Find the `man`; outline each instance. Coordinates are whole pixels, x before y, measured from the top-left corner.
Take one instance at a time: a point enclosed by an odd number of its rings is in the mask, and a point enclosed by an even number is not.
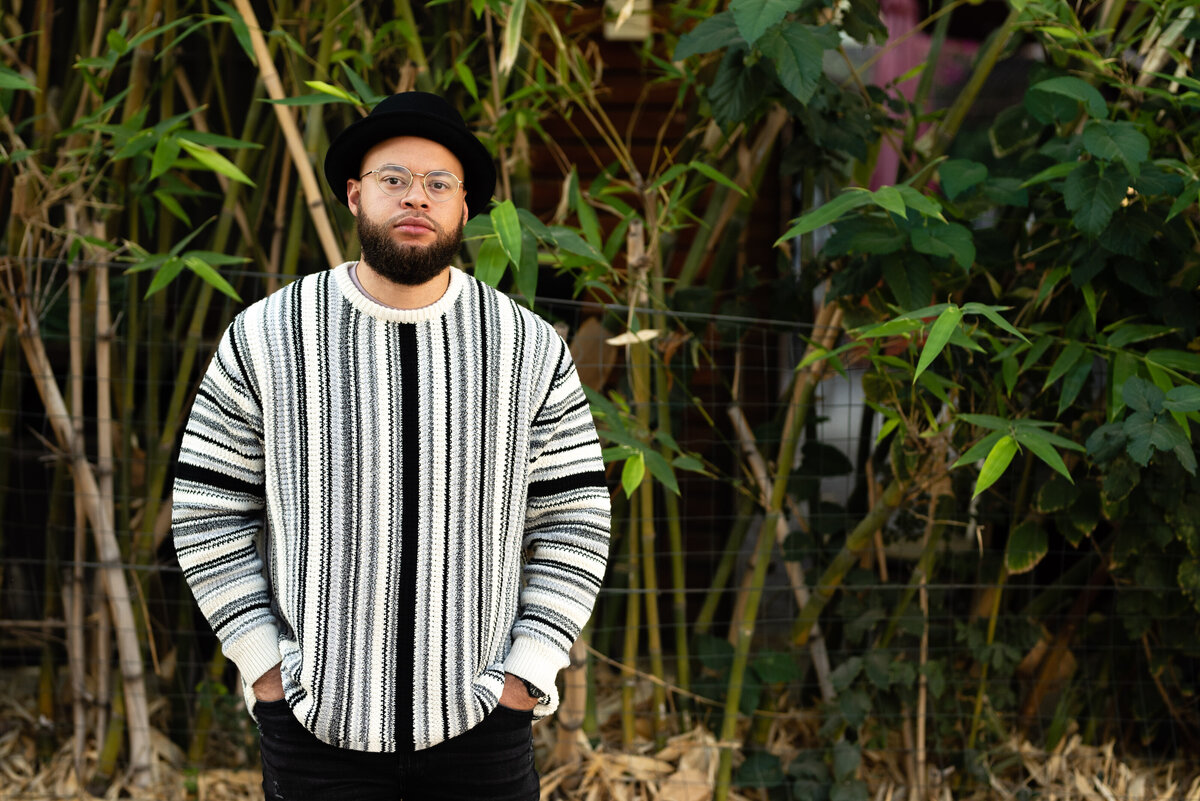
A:
[[[568,349],[549,324],[449,264],[459,250],[463,224],[489,204],[496,180],[491,157],[450,106],[435,95],[413,92],[391,96],[336,137],[325,159],[325,175],[335,195],[356,217],[363,258],[299,280],[242,312],[226,330],[199,390],[183,440],[174,487],[174,537],[180,564],[203,612],[241,675],[259,730],[267,798],[377,799],[537,799],[530,724],[556,708],[555,677],[592,609],[608,557],[609,509],[599,443]]]

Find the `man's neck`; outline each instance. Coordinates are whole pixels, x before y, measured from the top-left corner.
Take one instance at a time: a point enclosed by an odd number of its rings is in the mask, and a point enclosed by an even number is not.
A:
[[[449,266],[436,276],[428,281],[418,285],[404,285],[385,279],[372,269],[368,263],[361,260],[357,263],[356,276],[361,287],[371,298],[384,305],[399,309],[418,309],[434,304],[444,295],[449,286],[450,279]]]

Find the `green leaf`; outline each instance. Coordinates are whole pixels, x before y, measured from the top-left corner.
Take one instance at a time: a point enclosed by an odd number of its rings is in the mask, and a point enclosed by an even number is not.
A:
[[[1019,178],[1005,177],[988,179],[983,185],[982,191],[987,199],[996,204],[1023,208],[1028,207],[1029,203],[1028,191],[1023,187]]]
[[[1071,175],[1075,170],[1084,165],[1084,162],[1076,161],[1055,164],[1039,172],[1019,185],[1023,189],[1037,184]]]
[[[1200,375],[1200,354],[1170,349],[1155,349],[1146,354],[1146,360],[1149,364],[1186,374]]]
[[[1017,451],[1017,445],[1014,439],[1008,435],[1003,435],[998,439],[986,458],[976,482],[973,497],[977,496],[997,481],[1003,474],[1011,462]]]
[[[922,350],[914,376],[914,382],[944,349],[945,345],[949,342],[954,331],[958,330],[962,317],[962,310],[955,305],[950,305],[940,314],[931,327],[929,335]]]
[[[940,220],[945,222],[942,212],[942,207],[937,201],[927,196],[908,185],[899,185],[897,188],[904,200],[906,206],[910,209],[916,210],[924,216]]]
[[[263,102],[276,105],[289,106],[308,106],[325,105],[342,101],[324,93],[319,92],[315,93],[277,99],[263,99]]]
[[[951,159],[939,165],[938,170],[941,186],[948,199],[952,201],[967,190],[985,181],[988,177],[988,170],[986,165],[967,159]]]
[[[152,194],[155,199],[170,213],[186,225],[191,226],[192,224],[189,217],[174,196],[162,190],[155,190]]]
[[[963,314],[980,314],[997,326],[1026,342],[1030,341],[1025,336],[997,312],[1008,310],[1012,307],[998,306],[989,306],[975,302],[970,302],[962,306]]]
[[[207,283],[219,291],[238,302],[243,301],[235,290],[224,277],[219,274],[216,269],[197,256],[191,255],[182,258],[187,267]]]
[[[172,135],[159,139],[152,158],[152,168],[150,176],[151,181],[170,169],[178,157],[182,146],[177,138]]]
[[[854,656],[847,659],[831,672],[829,678],[835,690],[842,693],[850,687],[861,671],[862,667],[862,661],[861,657]]]
[[[231,179],[251,186],[255,186],[254,182],[234,164],[217,152],[183,139],[179,139],[180,146],[198,162],[206,168]]]
[[[130,48],[129,42],[125,38],[120,31],[111,28],[106,35],[106,41],[109,47],[119,55],[124,55]]]
[[[1064,348],[1052,366],[1042,387],[1042,392],[1057,381],[1073,367],[1075,363],[1085,356],[1086,348],[1084,344],[1079,342],[1069,342]]]
[[[874,203],[885,210],[897,215],[902,218],[907,219],[907,209],[903,197],[898,189],[894,186],[884,186],[872,193],[872,199]]]
[[[749,118],[764,98],[769,84],[768,74],[764,66],[756,62],[747,62],[745,49],[735,47],[728,50],[722,59],[707,92],[713,115],[719,125],[726,129]]]
[[[1148,159],[1150,143],[1133,122],[1114,122],[1106,120],[1092,120],[1084,127],[1082,141],[1086,150],[1098,158],[1123,162],[1130,175],[1137,177],[1141,163]]]
[[[737,29],[746,42],[752,45],[769,29],[781,21],[786,14],[798,7],[800,3],[789,0],[732,0],[730,7]]]
[[[627,497],[631,497],[640,485],[646,470],[643,451],[639,451],[626,460],[622,470],[621,483]]]
[[[1132,376],[1123,384],[1121,392],[1125,404],[1136,412],[1145,412],[1153,415],[1157,414],[1162,410],[1165,399],[1165,395],[1163,391],[1153,384],[1137,376]]]
[[[861,762],[861,754],[860,747],[855,743],[851,743],[845,740],[840,740],[833,746],[833,770],[834,778],[840,782],[853,778],[856,773]]]
[[[1063,459],[1053,446],[1054,439],[1048,433],[1032,428],[1017,428],[1013,435],[1018,443],[1027,447],[1043,462],[1069,481],[1073,481]]]
[[[794,23],[776,29],[762,39],[760,46],[764,54],[774,63],[779,83],[802,104],[809,104],[824,73],[823,64],[825,45],[814,29],[802,24]]]
[[[1081,79],[1070,76],[1063,76],[1042,81],[1031,87],[1029,92],[1046,92],[1068,97],[1083,103],[1088,114],[1093,118],[1102,119],[1107,116],[1107,106],[1103,97],[1097,89]]]
[[[1081,359],[1068,373],[1064,379],[1057,410],[1057,416],[1061,416],[1076,400],[1090,375],[1094,361],[1089,354],[1088,358]]]
[[[509,262],[509,258],[498,238],[490,237],[482,241],[474,266],[474,276],[483,283],[497,289]]]
[[[252,64],[259,66],[254,52],[249,31],[245,21],[237,10],[230,4],[224,0],[213,0],[215,5],[228,17],[235,37]]]
[[[364,105],[362,100],[351,93],[340,87],[321,81],[304,81],[305,85],[312,89],[341,101],[359,106]]]
[[[670,464],[657,451],[647,450],[644,455],[646,465],[656,480],[676,495],[680,494],[678,483]]]
[[[1105,344],[1110,347],[1120,349],[1132,344],[1163,336],[1176,331],[1177,328],[1169,326],[1124,324],[1119,324],[1112,333],[1108,335]]]
[[[752,663],[752,668],[764,684],[776,684],[798,680],[802,677],[802,673],[793,654],[784,652],[767,650],[759,653]]]
[[[505,200],[494,207],[490,213],[494,229],[499,237],[499,241],[512,264],[517,266],[521,265],[522,247],[521,228],[518,214],[514,204],[511,200]]]
[[[732,13],[725,11],[703,20],[691,31],[681,36],[672,57],[674,61],[682,61],[694,55],[706,53],[726,47],[742,40],[737,24]]]
[[[1075,212],[1074,221],[1079,230],[1093,238],[1099,236],[1108,224],[1114,212],[1126,195],[1129,176],[1123,169],[1112,166],[1102,172],[1093,160],[1068,176],[1064,188],[1064,199],[1068,209]]]
[[[533,308],[539,275],[537,241],[528,229],[522,229],[520,235],[521,246],[520,259],[516,266],[515,275],[517,291],[527,299],[530,308]]]
[[[1192,181],[1180,194],[1175,201],[1166,218],[1167,222],[1191,206],[1197,199],[1200,194],[1200,181]]]
[[[976,251],[972,234],[967,228],[957,223],[949,223],[913,229],[911,235],[913,246],[916,251],[936,256],[953,257],[962,269],[969,270],[975,261]]]
[[[147,299],[157,292],[169,285],[186,267],[183,259],[176,257],[168,257],[156,272],[145,294],[143,299]]]
[[[794,220],[791,228],[774,243],[776,247],[790,239],[813,231],[836,221],[849,211],[875,202],[871,192],[859,188],[851,188],[830,201]]]
[[[728,176],[710,165],[701,161],[691,161],[687,166],[695,170],[711,180],[727,187],[744,197],[748,197],[746,191]]]
[[[1010,531],[1005,553],[1005,567],[1010,574],[1019,574],[1031,571],[1048,553],[1048,533],[1037,521],[1025,520]]]
[[[30,82],[15,71],[6,67],[0,66],[0,90],[13,90],[39,92],[40,91],[35,83]]]
[[[1038,491],[1035,506],[1036,510],[1043,514],[1050,514],[1068,509],[1076,500],[1080,494],[1077,486],[1071,481],[1057,475],[1044,483]]]
[[[1188,385],[1176,387],[1167,392],[1162,404],[1163,408],[1172,411],[1185,412],[1200,411],[1200,387]]]

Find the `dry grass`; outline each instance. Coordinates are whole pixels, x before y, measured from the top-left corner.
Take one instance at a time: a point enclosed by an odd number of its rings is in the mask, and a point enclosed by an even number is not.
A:
[[[1078,735],[1071,735],[1050,753],[1017,740],[993,752],[993,764],[1005,766],[990,776],[988,784],[957,790],[953,772],[931,769],[927,781],[929,801],[1036,798],[1054,801],[1200,801],[1200,772],[1185,763],[1155,763],[1119,758],[1111,744],[1101,747],[1085,746]],[[656,749],[647,739],[629,753],[609,745],[619,740],[617,722],[611,719],[603,732],[603,743],[594,747],[580,731],[575,733],[573,748],[564,748],[553,722],[535,727],[535,744],[543,771],[541,801],[709,801],[716,773],[718,752],[716,737],[701,726],[669,739],[665,747]],[[49,760],[37,760],[37,720],[32,699],[8,693],[0,696],[0,801],[39,799],[95,799],[77,783],[69,739]],[[257,769],[209,769],[189,778],[183,769],[184,753],[164,735],[156,731],[153,738],[161,782],[155,788],[138,790],[123,780],[115,781],[102,798],[125,798],[161,801],[237,801],[263,798]],[[860,772],[873,801],[907,801],[913,797],[905,783],[904,753],[897,749],[865,752]],[[778,718],[771,726],[766,748],[786,762],[814,743],[811,715]],[[745,789],[730,796],[733,801],[766,800],[762,791]],[[86,771],[95,766],[95,748],[85,752]],[[217,742],[216,753],[229,755],[233,746]],[[601,703],[602,714],[613,705]]]

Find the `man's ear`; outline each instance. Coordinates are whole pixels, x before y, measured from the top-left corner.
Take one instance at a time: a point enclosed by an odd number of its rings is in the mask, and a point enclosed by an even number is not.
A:
[[[361,182],[354,179],[347,179],[346,193],[347,195],[347,204],[352,214],[357,217],[361,188]]]
[[[463,211],[462,218],[462,223],[464,226],[467,222],[469,217],[469,207],[466,201],[466,197],[464,193]]]

